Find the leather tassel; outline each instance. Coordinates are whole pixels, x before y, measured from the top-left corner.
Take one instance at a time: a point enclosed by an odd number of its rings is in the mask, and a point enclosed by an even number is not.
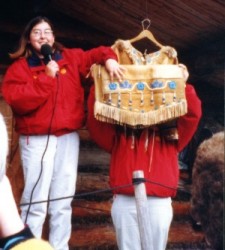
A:
[[[145,129],[145,152],[146,152],[148,148],[149,138],[149,130],[147,129]]]
[[[155,130],[154,128],[152,137],[151,152],[149,164],[149,173],[151,171],[153,156],[154,150],[155,136]]]
[[[132,137],[131,149],[134,149],[135,145],[135,138],[134,131],[132,129],[132,134],[131,139]]]

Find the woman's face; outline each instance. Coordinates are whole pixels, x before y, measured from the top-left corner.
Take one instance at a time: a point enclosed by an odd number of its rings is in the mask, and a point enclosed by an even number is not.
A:
[[[34,26],[30,33],[30,42],[35,51],[40,55],[40,50],[42,45],[44,44],[48,44],[52,47],[54,43],[55,39],[53,32],[50,26],[47,22],[44,21]]]

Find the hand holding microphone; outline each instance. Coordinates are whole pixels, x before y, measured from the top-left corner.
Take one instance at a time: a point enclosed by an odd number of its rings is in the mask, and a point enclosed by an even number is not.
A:
[[[47,75],[54,78],[55,77],[57,76],[57,72],[59,71],[59,66],[56,61],[52,60],[52,47],[48,44],[43,44],[40,51],[43,56],[44,56],[44,60],[46,65],[45,71],[46,75]]]

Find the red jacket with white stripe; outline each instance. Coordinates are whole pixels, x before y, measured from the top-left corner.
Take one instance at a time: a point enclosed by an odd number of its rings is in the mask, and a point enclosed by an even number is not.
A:
[[[39,135],[48,134],[51,126],[50,134],[61,135],[78,129],[83,126],[84,118],[84,90],[81,84],[81,79],[88,74],[92,64],[97,63],[104,64],[108,58],[117,59],[116,55],[110,48],[101,46],[101,47],[85,51],[78,49],[65,49],[60,53],[53,55],[53,60],[56,60],[59,65],[60,69],[57,77],[51,78],[45,74],[45,64],[35,55],[27,59],[23,58],[17,60],[9,67],[4,77],[2,89],[3,96],[12,109],[16,122],[16,131],[21,134],[28,135]],[[54,113],[52,121],[51,120],[53,112]]]
[[[114,192],[119,194],[132,195],[135,193],[132,185],[133,172],[137,170],[143,170],[145,179],[147,179],[146,186],[146,191],[149,196],[168,197],[173,197],[176,195],[176,191],[178,184],[179,173],[178,160],[178,153],[188,144],[196,130],[201,116],[201,104],[192,85],[187,84],[186,89],[186,97],[188,105],[188,112],[177,120],[177,126],[179,137],[179,141],[167,141],[156,134],[154,135],[151,128],[147,129],[139,130],[139,135],[134,138],[124,133],[120,126],[98,121],[94,117],[94,112],[93,108],[94,104],[94,88],[92,88],[89,96],[88,105],[89,110],[88,115],[88,127],[92,139],[101,147],[111,154],[110,171],[110,185],[112,188],[129,185],[129,187],[115,189]]]

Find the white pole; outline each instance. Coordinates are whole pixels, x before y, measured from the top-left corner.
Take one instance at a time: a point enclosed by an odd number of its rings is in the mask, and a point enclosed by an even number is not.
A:
[[[143,171],[134,171],[133,174],[133,180],[134,186],[135,196],[137,211],[138,222],[140,235],[141,244],[142,250],[154,250],[152,244],[152,240],[151,227],[149,215],[148,210],[147,201],[146,190],[144,182],[144,176]]]

